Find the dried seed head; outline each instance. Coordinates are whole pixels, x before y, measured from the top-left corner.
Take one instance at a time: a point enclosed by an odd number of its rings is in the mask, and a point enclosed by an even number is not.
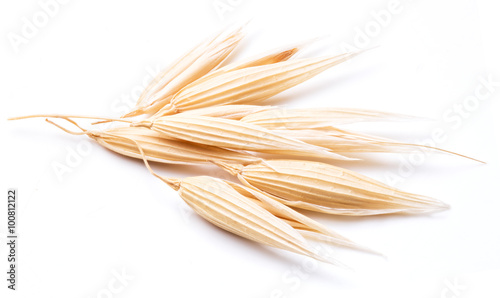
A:
[[[181,139],[187,141],[206,145],[238,150],[246,150],[264,153],[284,154],[306,156],[320,157],[334,159],[342,159],[346,160],[347,158],[319,147],[296,140],[287,138],[255,125],[249,124],[234,120],[211,117],[186,115],[182,113],[171,116],[165,116],[158,118],[145,120],[131,125],[136,126],[140,126],[147,127],[163,134],[168,137]]]
[[[79,128],[82,132],[72,132],[47,119],[46,121],[71,134],[82,135],[86,135],[93,139],[102,146],[112,151],[130,157],[163,163],[174,164],[197,164],[219,162],[225,162],[243,164],[259,163],[265,161],[248,153],[231,150],[187,142],[181,140],[170,138],[158,132],[142,127],[119,127],[108,129],[104,131],[88,131],[80,127],[77,123],[65,116],[57,116],[57,118],[62,118],[73,124]]]
[[[341,265],[333,259],[315,253],[303,236],[289,225],[250,199],[242,195],[226,182],[220,179],[206,176],[198,176],[185,178],[181,180],[177,179],[161,178],[168,184],[177,191],[180,197],[197,213],[206,220],[223,229],[240,236],[263,244],[286,250],[314,258],[321,261]]]
[[[289,207],[279,202],[279,198],[255,188],[251,188],[228,181],[225,182],[227,183],[242,195],[252,200],[260,206],[267,210],[277,217],[283,220],[291,226],[306,238],[321,241],[330,244],[342,246],[379,254],[379,253],[360,245],[332,231],[323,225]]]
[[[251,165],[247,166],[220,164],[219,165],[237,177],[244,184],[261,190],[280,198],[280,202],[289,206],[332,214],[360,216],[390,213],[419,213],[437,211],[449,208],[443,202],[430,198],[401,191],[357,173],[327,164],[309,161],[289,160],[267,160],[266,166],[258,165]]]
[[[242,118],[241,121],[258,125],[270,129],[304,129],[329,128],[333,125],[345,124],[366,121],[377,121],[398,120],[416,118],[404,115],[367,110],[338,108],[276,108],[250,114]]]
[[[244,117],[251,114],[277,108],[273,106],[244,105],[225,105],[223,106],[218,106],[203,108],[192,110],[187,111],[182,113],[183,115],[198,116],[203,116],[223,118],[228,119],[239,120]]]
[[[158,132],[142,127],[121,127],[99,132],[92,132],[88,135],[104,147],[120,154],[135,158],[142,159],[141,154],[137,147],[138,143],[144,151],[146,158],[151,161],[172,164],[195,164],[210,163],[214,161],[225,161],[231,163],[237,163],[248,164],[261,162],[262,159],[244,152],[239,152],[216,147],[192,143],[176,139],[169,138]]]
[[[144,113],[154,113],[162,107],[169,103],[173,96],[182,88],[195,81],[200,82],[227,72],[233,71],[250,67],[259,66],[285,61],[292,57],[303,47],[311,42],[304,43],[289,47],[279,49],[247,59],[241,62],[232,63],[222,68],[216,69],[227,57],[234,49],[242,38],[241,27],[235,31],[231,31],[227,34],[222,33],[216,38],[211,41],[203,43],[191,51],[161,73],[149,85],[139,99],[137,103],[138,110],[130,113],[126,116],[138,115]],[[217,69],[213,71],[209,70]]]
[[[457,153],[439,148],[425,145],[399,142],[394,140],[362,134],[333,127],[326,127],[318,129],[307,129],[303,130],[299,129],[290,130],[282,129],[272,131],[286,137],[296,139],[306,143],[332,150],[333,152],[342,153],[377,152],[384,153],[404,153],[415,152],[415,150],[425,150],[457,156],[483,163],[482,161]]]
[[[128,117],[135,116],[147,113],[155,113],[162,107],[170,102],[171,98],[183,87],[203,76],[223,63],[234,50],[243,38],[242,27],[238,27],[234,29],[225,30],[213,39],[204,42],[197,46],[159,74],[150,84],[139,98],[135,109],[123,117]]]
[[[300,59],[259,66],[251,67],[222,73],[205,80],[196,81],[184,88],[175,95],[170,104],[163,107],[154,117],[158,117],[184,111],[217,105],[238,104],[253,104],[264,100],[311,78],[325,70],[333,66],[341,63],[357,55],[359,53],[349,53],[341,55],[316,58],[312,58]]]
[[[227,65],[209,73],[198,80],[192,84],[197,84],[213,78],[222,74],[237,70],[258,66],[268,65],[289,60],[291,58],[297,54],[301,49],[310,44],[316,40],[311,40],[296,45],[284,47],[270,51],[268,53],[256,55],[256,56],[246,59],[240,62],[234,62]]]
[[[297,129],[290,130],[286,129],[272,130],[286,137],[297,139],[310,144],[330,149],[333,151],[341,153],[370,152],[405,152],[403,147],[399,148],[386,145],[390,143],[390,140],[385,140],[381,138],[374,137],[361,134],[350,131],[342,130],[331,127],[329,130]]]

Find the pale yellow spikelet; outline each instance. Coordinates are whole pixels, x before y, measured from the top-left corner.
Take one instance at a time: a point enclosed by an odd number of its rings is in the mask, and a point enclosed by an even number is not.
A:
[[[289,60],[298,53],[301,49],[315,41],[317,39],[313,39],[296,45],[283,47],[270,51],[266,53],[260,54],[242,61],[237,61],[215,70],[204,76],[192,84],[197,84],[211,79],[222,74],[234,71],[251,67],[259,66],[268,65]]]
[[[73,132],[47,119],[46,121],[71,134],[82,135],[86,135],[94,140],[102,146],[116,153],[130,157],[163,163],[172,164],[185,164],[189,165],[219,162],[225,162],[243,164],[247,164],[263,162],[261,158],[252,155],[246,152],[241,152],[210,146],[188,142],[166,136],[164,134],[142,127],[117,127],[101,131],[91,131],[81,128],[76,122],[65,116],[58,116],[57,118],[62,118],[73,124],[79,128],[82,132]],[[137,147],[140,146],[142,150]]]
[[[294,138],[310,144],[330,149],[335,152],[344,153],[371,152],[404,152],[409,148],[385,146],[381,139],[380,139],[353,132],[330,127],[330,130],[298,129],[284,129],[272,130],[275,132],[287,137]],[[388,144],[388,139],[384,141]]]
[[[281,108],[271,109],[247,115],[241,119],[241,121],[258,125],[270,129],[306,129],[329,128],[333,125],[345,124],[366,121],[381,121],[394,120],[411,119],[416,117],[370,110],[339,108],[333,108],[323,107],[321,108]]]
[[[291,130],[283,129],[274,130],[272,131],[283,136],[300,140],[306,143],[332,150],[333,152],[342,153],[403,153],[415,152],[417,150],[427,150],[434,152],[449,154],[469,159],[477,162],[484,163],[483,161],[447,150],[426,145],[400,142],[395,140],[367,135],[351,131],[336,128],[331,126],[317,129],[295,129]]]
[[[157,176],[178,192],[179,196],[199,215],[213,224],[227,231],[259,243],[286,250],[299,254],[314,258],[321,261],[339,265],[342,265],[333,259],[316,253],[302,235],[285,222],[260,206],[253,200],[242,195],[223,180],[206,176],[189,177],[182,179],[165,178]]]
[[[229,29],[222,32],[214,38],[204,42],[194,48],[163,71],[152,81],[140,97],[134,110],[123,117],[135,116],[147,113],[154,113],[170,102],[171,98],[182,88],[192,82],[200,78],[223,63],[234,50],[243,38],[242,27],[238,27],[234,29]]]
[[[192,143],[166,137],[162,134],[146,128],[140,127],[121,127],[99,132],[90,132],[89,136],[95,140],[104,147],[120,154],[135,158],[142,159],[141,154],[137,148],[137,143],[143,148],[146,158],[151,161],[170,164],[198,164],[209,163],[215,161],[225,161],[231,163],[235,163],[248,164],[261,162],[262,159],[247,153],[234,151],[216,147]]]
[[[299,50],[312,41],[271,51],[268,53],[258,55],[240,62],[235,62],[218,69],[216,69],[218,65],[213,67],[214,71],[210,71],[208,67],[200,67],[196,64],[197,60],[192,60],[197,58],[201,60],[206,56],[213,58],[214,55],[209,56],[204,53],[206,52],[210,53],[210,46],[217,45],[217,41],[221,40],[227,43],[232,39],[223,40],[222,34],[210,42],[206,42],[200,45],[181,58],[173,65],[166,69],[153,80],[139,99],[137,103],[139,107],[144,104],[145,99],[149,98],[149,101],[160,98],[163,99],[156,105],[166,105],[170,100],[180,89],[194,81],[200,82],[224,73],[245,68],[270,64],[285,61],[297,54]],[[224,51],[227,53],[233,50],[241,38],[239,35],[233,35],[238,37],[237,42],[230,44],[229,51]],[[157,109],[152,108],[144,112],[156,112]]]
[[[173,116],[165,116],[154,119],[149,119],[132,124],[132,126],[140,126],[149,128],[170,137],[201,144],[237,150],[248,150],[263,153],[283,154],[347,160],[347,158],[323,148],[312,145],[293,139],[287,138],[261,127],[254,125],[245,123],[235,120],[202,116],[195,116],[185,115],[181,113]]]
[[[278,197],[282,203],[294,207],[333,214],[359,216],[392,213],[420,213],[438,211],[449,208],[443,202],[430,198],[401,191],[360,174],[328,164],[318,162],[294,160],[267,160],[265,165],[250,165],[246,166],[218,164],[232,174],[236,175],[241,182],[250,187],[254,187]]]
[[[194,82],[177,93],[168,105],[164,106],[154,117],[168,115],[189,110],[211,106],[233,104],[254,104],[262,101],[309,79],[327,69],[350,59],[360,53],[349,53],[341,55],[313,58],[307,58],[287,61],[266,65],[252,67],[226,72],[208,79],[198,82]]]
[[[203,116],[223,118],[229,119],[238,120],[248,115],[271,109],[275,109],[277,107],[271,106],[247,105],[225,105],[221,106],[208,107],[192,110],[187,111],[182,113],[184,115]]]
[[[365,251],[379,254],[378,253],[370,249],[355,243],[347,238],[333,231],[316,221],[306,216],[283,204],[279,201],[280,199],[270,194],[254,188],[250,188],[245,186],[228,181],[225,181],[241,194],[251,199],[277,217],[283,220],[295,229],[306,238],[324,242],[331,244]]]

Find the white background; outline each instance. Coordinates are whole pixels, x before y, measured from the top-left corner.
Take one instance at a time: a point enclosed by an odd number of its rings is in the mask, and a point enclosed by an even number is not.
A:
[[[19,190],[19,292],[6,291],[7,247],[0,245],[1,291],[11,297],[156,297],[205,295],[223,297],[355,297],[482,297],[499,295],[500,261],[499,172],[499,86],[483,101],[472,99],[483,78],[499,82],[497,8],[494,1],[396,1],[394,12],[387,14],[391,1],[213,1],[66,1],[18,47],[9,40],[15,35],[22,36],[24,18],[30,21],[42,11],[39,1],[23,1],[2,1],[0,5],[1,178],[0,231],[5,239],[6,189],[13,186]],[[278,96],[289,106],[318,106],[366,108],[429,117],[436,121],[356,126],[352,129],[415,142],[429,140],[437,129],[444,135],[436,145],[486,161],[487,165],[439,154],[423,155],[369,155],[368,161],[341,164],[406,190],[438,198],[452,205],[450,211],[424,216],[388,216],[356,218],[311,215],[336,231],[385,254],[387,258],[335,248],[338,258],[355,270],[350,271],[311,261],[304,257],[256,245],[215,228],[192,213],[175,192],[149,174],[141,162],[120,157],[79,136],[70,136],[39,119],[7,122],[8,117],[39,113],[117,116],[133,103],[152,70],[164,67],[195,44],[233,22],[250,20],[248,35],[234,60],[285,44],[327,34],[327,38],[302,56],[340,53],[346,43],[361,48],[381,46]],[[203,174],[227,177],[213,167],[156,166],[163,174],[180,177]],[[58,176],[54,165],[66,164],[70,153],[80,150],[79,156],[70,166],[71,171]],[[468,98],[468,113],[458,116],[453,109]],[[115,277],[124,272],[129,277],[120,283]],[[386,15],[383,25],[374,15]],[[361,41],[361,34],[371,34]]]

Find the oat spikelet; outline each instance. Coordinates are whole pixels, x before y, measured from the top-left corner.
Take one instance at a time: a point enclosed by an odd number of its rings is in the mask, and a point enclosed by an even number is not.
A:
[[[184,88],[176,94],[169,104],[163,107],[154,117],[168,115],[194,109],[217,105],[238,104],[254,104],[262,101],[309,79],[329,68],[345,61],[355,56],[360,53],[348,53],[342,55],[314,58],[307,58],[288,61],[267,65],[251,67],[223,73],[206,80],[196,81]]]
[[[482,163],[485,162],[461,154],[435,147],[424,145],[400,142],[394,140],[378,137],[371,136],[346,130],[342,130],[334,127],[327,127],[315,130],[311,129],[299,130],[301,129],[289,130],[282,129],[273,131],[283,136],[296,139],[317,146],[326,148],[338,153],[365,153],[369,152],[390,153],[409,153],[418,150],[427,150],[435,152],[458,156]]]
[[[86,135],[94,140],[102,146],[112,151],[122,155],[139,159],[145,158],[150,161],[171,164],[182,164],[189,165],[211,163],[215,161],[244,164],[249,164],[263,162],[262,159],[245,152],[239,152],[211,146],[196,144],[166,137],[165,135],[143,127],[120,127],[108,129],[104,131],[89,131],[82,128],[75,122],[69,118],[59,117],[77,126],[82,132],[72,132],[47,119],[46,121],[69,133],[79,135]],[[137,148],[138,144],[142,149],[143,153]]]
[[[256,165],[250,165],[246,166],[236,165],[218,164],[232,174],[237,176],[240,181],[247,186],[256,188],[278,197],[281,202],[289,206],[326,213],[344,215],[359,216],[392,213],[423,213],[443,210],[449,207],[443,202],[430,198],[401,191],[357,173],[327,164],[318,162],[293,160],[266,160],[268,166]]]
[[[269,212],[250,199],[242,195],[223,180],[206,176],[198,176],[181,179],[176,179],[160,177],[160,179],[176,190],[181,198],[198,214],[206,220],[222,229],[256,242],[311,257],[324,262],[340,265],[342,264],[333,259],[317,254],[303,236],[289,225]]]
[[[313,39],[296,45],[283,47],[270,51],[264,54],[259,54],[253,57],[246,59],[242,61],[237,61],[229,64],[225,66],[213,71],[196,81],[195,85],[196,84],[212,79],[217,76],[234,71],[251,67],[259,66],[268,65],[289,60],[298,53],[301,49],[310,44],[314,42],[317,39]]]
[[[329,108],[280,108],[270,109],[248,115],[242,118],[241,121],[258,125],[270,129],[306,129],[329,128],[333,125],[347,124],[365,121],[377,121],[398,120],[415,119],[416,117],[370,110],[339,108]]]
[[[235,29],[225,30],[214,38],[204,42],[194,48],[160,73],[148,86],[140,97],[134,110],[123,116],[128,117],[157,112],[160,108],[169,103],[171,99],[180,89],[216,68],[227,59],[243,38],[242,27],[238,27]]]
[[[121,127],[108,130],[104,132],[93,132],[88,135],[97,141],[100,145],[120,154],[135,158],[142,159],[141,155],[137,148],[136,143],[138,143],[143,149],[147,159],[151,161],[170,164],[200,164],[213,162],[214,160],[235,163],[249,164],[262,162],[262,159],[247,153],[187,142],[176,139],[169,139],[162,134],[146,128],[140,127]]]
[[[149,85],[139,99],[137,105],[140,107],[144,105],[144,101],[149,97],[149,101],[157,98],[157,107],[151,108],[145,112],[156,112],[161,107],[169,103],[170,99],[183,87],[194,81],[200,82],[227,72],[245,68],[264,65],[271,64],[288,60],[298,53],[300,49],[312,42],[311,40],[294,46],[280,48],[267,53],[258,55],[240,62],[235,62],[218,69],[216,69],[220,64],[216,65],[213,63],[207,66],[201,64],[205,61],[210,61],[209,59],[201,60],[206,56],[213,59],[216,58],[222,63],[225,59],[234,49],[241,39],[241,32],[236,32],[235,37],[238,37],[232,43],[228,43],[234,35],[229,34],[230,38],[223,40],[223,33],[210,42],[203,43],[181,58],[176,63],[165,70],[154,80]],[[217,50],[218,42],[222,41],[228,44],[228,49],[223,48],[224,57],[218,57],[210,54],[215,51],[209,47],[213,47]],[[209,67],[214,65],[215,70],[210,71]]]
[[[287,137],[294,138],[310,144],[330,149],[336,152],[343,153],[374,152],[404,152],[404,147],[399,151],[394,147],[384,146],[378,138],[340,129],[331,127],[327,130],[303,129],[278,129],[273,131]]]
[[[202,116],[195,116],[185,115],[181,113],[173,116],[164,116],[159,118],[146,120],[132,124],[132,126],[146,127],[161,133],[169,137],[206,145],[238,150],[245,150],[266,153],[294,155],[346,160],[347,158],[322,148],[293,139],[287,138],[268,130],[255,125],[249,124],[234,120]]]
[[[197,213],[206,220],[215,225],[230,232],[253,241],[307,256],[323,262],[346,267],[328,255],[321,255],[314,251],[304,237],[288,224],[240,193],[227,182],[221,179],[205,176],[190,177],[182,179],[164,177],[155,173],[150,166],[141,146],[136,142],[137,147],[141,154],[144,162],[150,173],[164,182],[177,192],[180,197]]]
[[[277,107],[271,106],[247,105],[225,105],[221,106],[217,106],[191,110],[181,113],[184,115],[197,116],[203,116],[223,118],[237,120],[239,120],[248,115],[271,109],[275,109]]]
[[[253,201],[290,225],[302,235],[306,238],[323,242],[330,244],[356,249],[373,253],[381,254],[370,249],[355,243],[347,238],[331,230],[325,226],[285,205],[279,202],[280,199],[270,194],[254,188],[250,188],[245,186],[228,181],[225,182],[227,183],[241,194]]]

